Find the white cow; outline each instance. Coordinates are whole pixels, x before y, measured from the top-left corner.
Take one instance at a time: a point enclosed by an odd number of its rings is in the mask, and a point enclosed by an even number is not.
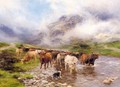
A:
[[[71,74],[73,72],[73,70],[77,71],[76,66],[76,65],[78,61],[77,57],[69,55],[65,56],[65,61],[64,59],[65,65],[65,70],[68,69],[69,69]]]
[[[57,63],[61,65],[62,65],[63,61],[64,63],[65,53],[59,53],[57,56]]]

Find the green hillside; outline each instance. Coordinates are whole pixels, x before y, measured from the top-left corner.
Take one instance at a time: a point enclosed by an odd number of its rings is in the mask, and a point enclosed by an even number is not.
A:
[[[0,48],[3,47],[9,46],[9,44],[4,42],[0,42]]]

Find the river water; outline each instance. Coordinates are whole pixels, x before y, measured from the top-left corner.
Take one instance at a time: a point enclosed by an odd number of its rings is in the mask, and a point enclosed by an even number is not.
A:
[[[68,72],[64,71],[62,73],[62,79],[56,80],[51,80],[55,82],[59,82],[63,83],[66,82],[68,84],[72,85],[74,87],[120,87],[120,60],[119,58],[109,57],[104,56],[100,56],[99,59],[96,60],[95,63],[94,67],[90,67],[78,64],[77,66],[78,70],[76,74],[72,74],[72,75],[67,71]],[[103,84],[103,80],[107,78],[105,77],[117,77],[119,78],[114,81],[109,85]]]

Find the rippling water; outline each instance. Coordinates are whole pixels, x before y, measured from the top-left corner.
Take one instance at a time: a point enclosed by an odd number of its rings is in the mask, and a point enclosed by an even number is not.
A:
[[[101,56],[102,57],[98,57],[100,58],[96,60],[95,63],[94,67],[83,66],[83,65],[78,64],[77,66],[78,70],[77,73],[73,74],[71,74],[67,71],[62,70],[62,79],[57,80],[53,80],[50,78],[47,79],[50,81],[65,83],[72,85],[74,87],[120,87],[120,59],[118,58],[111,57]],[[116,79],[113,83],[109,85],[103,84],[102,80],[103,81],[105,79],[107,78],[105,77],[118,77],[118,79]]]

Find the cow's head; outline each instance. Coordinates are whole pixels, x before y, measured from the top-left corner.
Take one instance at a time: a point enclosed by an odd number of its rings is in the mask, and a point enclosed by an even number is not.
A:
[[[98,59],[99,55],[100,54],[93,54],[94,59]]]

